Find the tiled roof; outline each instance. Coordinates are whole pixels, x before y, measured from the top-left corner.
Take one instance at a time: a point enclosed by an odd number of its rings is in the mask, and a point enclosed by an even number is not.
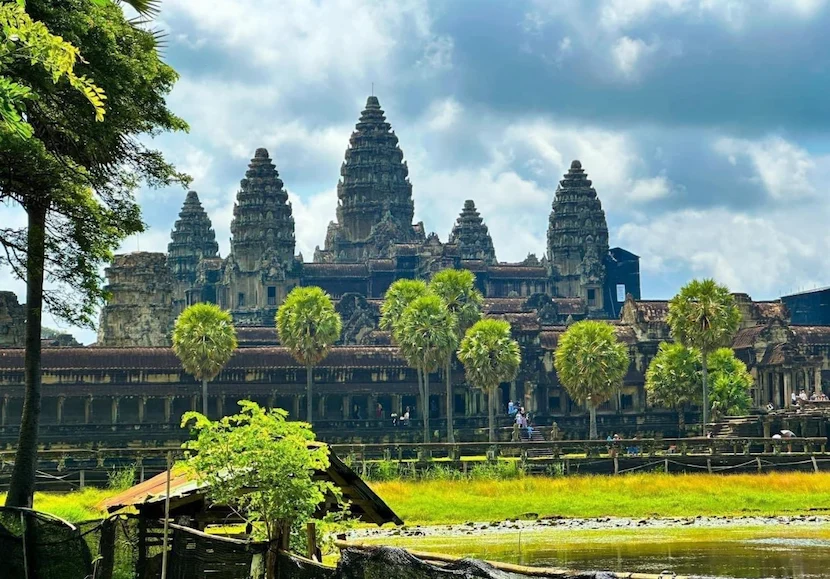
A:
[[[541,326],[536,313],[531,312],[529,313],[508,313],[493,315],[493,317],[507,321],[511,324],[511,328],[515,331],[524,332],[540,331]]]
[[[376,259],[369,261],[369,266],[370,270],[375,271],[395,271],[395,265],[394,260],[390,259]]]
[[[754,302],[754,304],[762,318],[788,320],[789,318],[789,312],[784,303],[779,300],[773,301],[764,301]]]
[[[552,301],[557,305],[560,316],[561,315],[581,314],[585,313],[585,302],[580,298],[553,298]]]
[[[310,263],[303,265],[303,276],[311,278],[328,277],[369,277],[369,272],[366,264],[347,264],[325,263]]]
[[[735,349],[749,348],[753,347],[762,333],[766,328],[766,326],[754,326],[752,327],[740,329],[735,336],[733,340],[732,348]]]
[[[64,369],[160,369],[178,370],[182,367],[171,348],[105,348],[91,347],[48,349],[43,350],[43,367],[44,371]],[[395,347],[385,346],[343,346],[334,348],[317,367],[394,368],[404,368],[408,366]],[[225,367],[229,369],[254,369],[290,367],[302,367],[290,354],[285,347],[265,347],[239,348]],[[1,349],[0,354],[0,369],[22,369],[24,350],[20,349]]]
[[[490,278],[515,278],[538,279],[547,279],[548,275],[546,268],[542,267],[525,266],[521,265],[506,265],[502,264],[497,266],[489,266],[488,273]]]
[[[821,345],[830,344],[830,326],[802,326],[792,325],[788,328],[794,333],[797,340],[802,343],[812,345]]]
[[[527,298],[485,298],[483,306],[483,310],[487,313],[491,314],[512,313],[520,313],[530,311],[524,306],[527,301]]]

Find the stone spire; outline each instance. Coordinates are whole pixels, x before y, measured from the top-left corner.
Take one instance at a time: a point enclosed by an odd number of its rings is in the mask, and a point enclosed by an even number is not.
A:
[[[260,268],[264,260],[275,261],[283,265],[293,262],[295,245],[294,221],[287,193],[283,187],[283,183],[266,149],[259,147],[250,163],[244,179],[241,180],[231,224],[231,253],[235,264],[243,271],[254,271]]]
[[[473,200],[466,200],[462,211],[456,221],[449,238],[449,242],[458,244],[461,259],[470,260],[476,259],[483,260],[489,264],[496,264],[497,260],[492,240],[487,227],[476,208]]]
[[[552,206],[547,234],[547,250],[559,294],[564,297],[580,297],[586,300],[589,307],[602,308],[603,294],[605,279],[605,261],[609,247],[609,234],[604,212],[596,192],[578,160],[573,160],[568,172],[560,182]]]
[[[168,266],[176,279],[192,284],[195,280],[198,263],[203,258],[218,256],[218,246],[210,219],[201,204],[196,191],[189,191],[187,195],[171,235],[171,241],[168,245],[168,251],[167,260]]]
[[[412,198],[412,187],[408,179],[408,168],[398,143],[398,139],[384,115],[376,96],[370,96],[350,140],[341,169],[342,178],[337,185],[338,205],[336,213],[338,223],[330,225],[326,240],[325,259],[336,261],[359,261],[363,259],[388,255],[390,247],[395,243],[415,241],[419,237],[413,228],[414,204]]]

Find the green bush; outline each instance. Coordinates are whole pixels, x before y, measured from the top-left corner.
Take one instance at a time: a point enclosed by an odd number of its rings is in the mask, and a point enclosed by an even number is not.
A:
[[[524,469],[518,461],[512,461],[499,459],[499,460],[475,465],[470,472],[470,479],[475,480],[509,480],[523,477],[526,474]]]
[[[124,467],[117,467],[108,471],[108,488],[114,490],[124,490],[133,486],[136,478],[136,470],[135,465],[131,465]]]

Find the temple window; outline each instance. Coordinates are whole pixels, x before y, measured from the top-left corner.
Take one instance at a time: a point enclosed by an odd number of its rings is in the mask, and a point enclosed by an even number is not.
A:
[[[270,285],[267,289],[267,305],[272,306],[276,305],[277,300],[276,295],[276,287]]]
[[[596,303],[596,290],[591,288],[587,290],[587,300],[589,305],[595,305]]]
[[[244,307],[245,303],[245,294],[241,292],[239,293],[238,294],[237,303],[237,307]]]

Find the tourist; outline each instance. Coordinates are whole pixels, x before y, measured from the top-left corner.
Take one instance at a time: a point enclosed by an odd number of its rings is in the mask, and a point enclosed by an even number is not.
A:
[[[516,413],[516,406],[512,400],[511,399],[508,403],[508,416],[513,417]]]
[[[410,408],[411,407],[407,406],[403,415],[401,418],[401,422],[403,426],[409,426],[410,418]]]
[[[399,418],[397,413],[394,412],[390,414],[390,419],[391,417],[393,427],[397,427],[398,425],[398,418]]]
[[[774,406],[771,402],[767,404],[766,408],[768,412],[772,412],[774,410]]]
[[[805,391],[805,390],[802,389],[799,395],[799,397],[800,401],[805,402],[808,400],[808,397]]]
[[[792,392],[791,395],[791,405],[797,405],[798,403],[798,399],[796,394],[794,393],[796,392]]]
[[[380,420],[383,419],[383,415],[384,413],[383,409],[383,405],[379,402],[378,401],[376,408],[376,418]]]

